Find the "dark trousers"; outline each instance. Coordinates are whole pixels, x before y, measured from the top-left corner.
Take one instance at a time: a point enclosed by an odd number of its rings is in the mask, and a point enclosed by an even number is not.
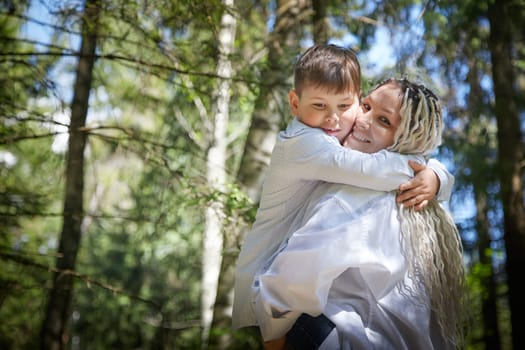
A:
[[[311,316],[303,313],[298,319],[286,336],[286,345],[289,350],[316,350],[323,342],[330,333],[335,327],[334,323],[322,314],[316,317]]]

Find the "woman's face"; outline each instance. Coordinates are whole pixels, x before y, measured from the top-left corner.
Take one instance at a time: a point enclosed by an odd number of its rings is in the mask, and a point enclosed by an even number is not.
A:
[[[401,105],[401,90],[396,84],[388,83],[372,91],[362,102],[361,109],[357,114],[354,126],[343,142],[344,146],[366,153],[375,153],[392,145],[394,140],[394,136],[401,121],[400,111]]]

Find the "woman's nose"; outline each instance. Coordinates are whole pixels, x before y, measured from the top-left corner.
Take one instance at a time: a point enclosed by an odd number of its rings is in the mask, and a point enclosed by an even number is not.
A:
[[[356,126],[357,126],[363,129],[368,129],[370,125],[367,117],[363,115],[359,115],[361,116],[356,117],[356,122],[355,120]]]

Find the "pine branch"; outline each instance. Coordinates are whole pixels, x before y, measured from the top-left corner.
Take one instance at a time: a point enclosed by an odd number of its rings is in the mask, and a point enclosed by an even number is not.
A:
[[[157,302],[144,298],[121,289],[94,279],[87,275],[81,274],[73,270],[69,270],[59,269],[45,264],[39,263],[20,254],[11,253],[0,250],[0,259],[7,261],[11,261],[26,266],[34,267],[42,270],[57,273],[63,276],[68,275],[84,282],[89,289],[93,285],[94,285],[111,292],[115,294],[125,295],[131,299],[144,303],[153,307],[160,311],[162,307]]]

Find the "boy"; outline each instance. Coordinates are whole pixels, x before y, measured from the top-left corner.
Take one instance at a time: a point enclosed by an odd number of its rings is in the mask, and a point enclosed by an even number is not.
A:
[[[237,263],[234,293],[233,324],[235,328],[257,325],[254,309],[256,283],[255,276],[275,255],[291,226],[308,195],[320,181],[347,184],[382,191],[392,191],[411,178],[414,174],[409,165],[409,159],[424,164],[424,158],[383,151],[372,154],[365,154],[342,147],[340,143],[349,132],[354,122],[354,113],[359,106],[360,84],[360,66],[354,53],[350,50],[333,45],[316,45],[307,50],[296,63],[294,80],[295,90],[290,91],[289,100],[294,119],[278,137],[267,173],[260,204],[252,230],[246,236]],[[431,199],[440,187],[451,189],[453,178],[443,167],[436,169],[439,180],[432,174],[429,186],[436,189],[427,199]],[[440,197],[447,198],[448,193],[440,193]]]

